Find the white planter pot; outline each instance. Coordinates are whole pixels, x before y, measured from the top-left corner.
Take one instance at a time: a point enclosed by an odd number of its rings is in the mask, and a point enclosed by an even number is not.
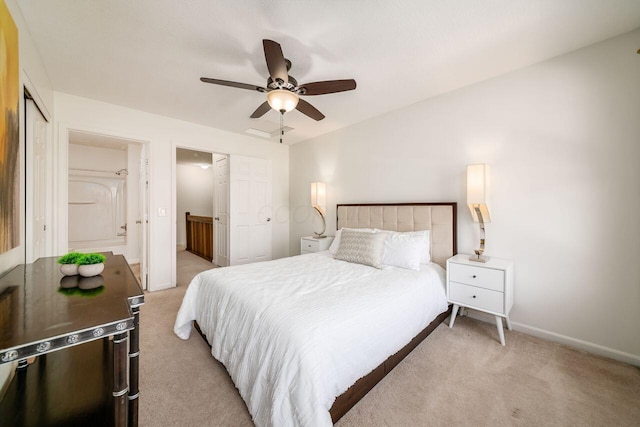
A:
[[[92,277],[97,275],[101,273],[104,269],[104,263],[98,263],[100,264],[80,265],[78,268],[78,272],[81,276],[86,277]]]
[[[76,264],[61,264],[60,267],[60,271],[63,275],[67,276],[71,276],[79,274],[78,273],[78,265]]]

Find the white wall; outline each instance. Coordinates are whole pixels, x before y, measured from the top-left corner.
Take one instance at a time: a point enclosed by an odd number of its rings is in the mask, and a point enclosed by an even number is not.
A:
[[[24,110],[23,87],[26,86],[40,107],[45,113],[45,118],[50,118],[53,111],[53,95],[52,86],[37,50],[32,40],[28,29],[15,0],[4,0],[18,29],[19,37],[19,57],[20,79],[19,107],[20,135],[20,192],[21,196],[20,205],[20,245],[13,249],[0,255],[0,276],[19,264],[23,263],[25,259],[24,237],[25,233],[25,213],[24,208],[25,204],[24,193],[25,189],[24,124]],[[0,365],[0,393],[3,387],[13,368],[12,364]]]
[[[177,209],[177,245],[186,246],[186,224],[185,213],[189,211],[192,215],[213,217],[214,183],[214,169],[210,168],[203,170],[198,166],[177,164],[176,169],[176,187]]]
[[[521,70],[446,94],[338,131],[290,147],[291,253],[299,252],[299,237],[312,234],[309,183],[315,180],[327,182],[328,230],[335,230],[335,203],[373,202],[458,201],[458,252],[469,253],[478,245],[479,231],[466,206],[465,172],[466,164],[487,163],[492,167],[492,223],[487,225],[487,255],[515,259],[515,302],[511,316],[518,329],[568,343],[640,365],[640,222],[637,217],[640,210],[640,56],[635,53],[640,45],[640,29],[627,34]]]
[[[68,164],[70,169],[81,169],[97,171],[114,172],[127,168],[127,152],[124,150],[80,145],[76,144],[69,144],[69,162]]]
[[[66,202],[66,171],[67,135],[69,130],[81,130],[149,143],[150,219],[150,240],[149,245],[150,267],[149,282],[151,291],[175,286],[175,259],[176,233],[175,190],[173,186],[175,175],[175,148],[179,147],[205,151],[252,156],[271,160],[273,165],[273,177],[272,200],[274,211],[278,213],[274,219],[272,239],[274,258],[289,256],[289,231],[288,214],[289,192],[289,147],[257,138],[235,134],[195,124],[67,94],[55,92],[58,157],[57,169],[60,181],[59,186],[58,208],[60,235],[58,243],[66,242],[66,214],[64,209]],[[166,210],[168,216],[159,216],[159,209]]]

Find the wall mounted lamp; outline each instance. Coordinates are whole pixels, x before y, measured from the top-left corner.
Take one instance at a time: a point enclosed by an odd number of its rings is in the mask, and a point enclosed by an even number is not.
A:
[[[324,233],[326,229],[326,222],[325,218],[326,210],[326,184],[322,182],[312,182],[311,185],[311,204],[321,217],[323,226],[322,231],[319,233],[314,232],[315,238],[325,238]]]
[[[467,165],[467,202],[474,222],[478,222],[480,227],[480,247],[474,251],[476,255],[472,255],[468,260],[486,263],[490,258],[483,255],[485,244],[485,230],[484,223],[490,223],[489,201],[490,193],[490,170],[488,165],[484,164]]]

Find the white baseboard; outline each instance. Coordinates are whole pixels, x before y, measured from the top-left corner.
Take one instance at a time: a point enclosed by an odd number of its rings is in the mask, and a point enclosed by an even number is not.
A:
[[[551,341],[563,344],[568,346],[586,351],[601,356],[606,357],[636,366],[640,367],[640,356],[614,349],[590,342],[527,325],[512,320],[511,323],[514,330]],[[491,315],[473,310],[467,309],[467,316],[472,318],[490,323],[495,323],[495,317]]]
[[[151,286],[148,287],[153,289],[147,289],[151,292],[159,291],[168,289],[176,287],[176,285],[171,283],[172,282],[166,282],[168,283],[155,284]]]

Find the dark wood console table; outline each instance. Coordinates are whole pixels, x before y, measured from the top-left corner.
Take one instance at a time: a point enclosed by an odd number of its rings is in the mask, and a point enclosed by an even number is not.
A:
[[[0,424],[16,426],[81,425],[138,426],[139,308],[144,302],[144,295],[124,256],[105,253],[107,259],[102,274],[93,278],[82,278],[78,275],[62,279],[56,257],[38,259],[35,263],[17,266],[0,279],[0,364],[18,362],[17,371],[0,404]],[[35,356],[37,360],[30,365],[27,360]],[[130,351],[127,358],[127,343]]]

